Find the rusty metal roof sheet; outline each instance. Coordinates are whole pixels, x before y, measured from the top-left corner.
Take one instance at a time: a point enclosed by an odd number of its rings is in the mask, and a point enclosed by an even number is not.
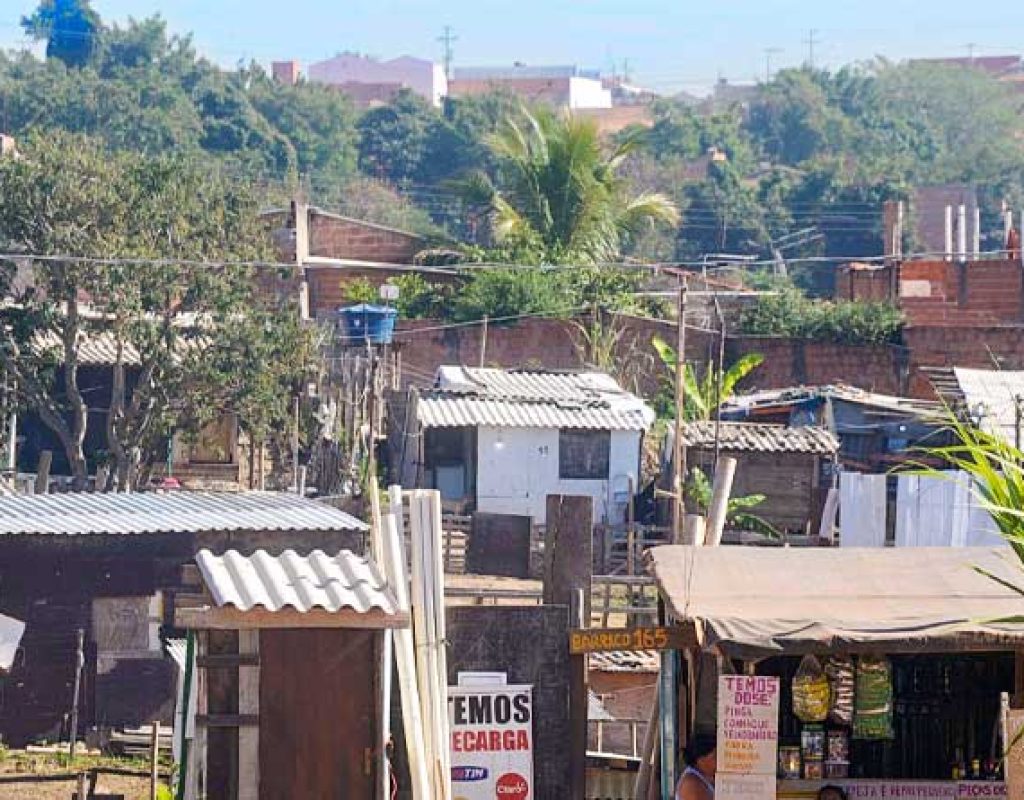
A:
[[[331,557],[318,549],[305,556],[289,549],[276,557],[260,549],[249,556],[233,550],[218,556],[205,549],[196,554],[196,562],[217,607],[230,606],[246,611],[258,606],[273,612],[288,608],[305,613],[317,608],[333,612],[348,608],[361,613],[377,610],[390,615],[399,613],[397,601],[374,563],[345,549]]]
[[[0,497],[0,534],[60,534],[73,535],[96,534],[184,533],[251,530],[268,531],[364,531],[368,526],[349,514],[322,503],[293,494],[264,492],[230,493],[169,492],[164,493],[108,494],[59,494]]]
[[[838,451],[839,444],[837,439],[828,429],[812,426],[790,427],[752,423],[721,422],[719,442],[720,449],[730,451],[777,453],[801,453],[823,455],[832,455]],[[706,448],[713,447],[715,439],[715,422],[695,422],[684,425],[684,435],[687,446]]]
[[[654,412],[642,399],[624,390],[608,374],[593,372],[579,373],[442,366],[438,371],[435,389],[422,394],[418,407],[419,421],[426,427],[456,427],[469,426],[608,429],[615,430],[646,430],[654,420]]]

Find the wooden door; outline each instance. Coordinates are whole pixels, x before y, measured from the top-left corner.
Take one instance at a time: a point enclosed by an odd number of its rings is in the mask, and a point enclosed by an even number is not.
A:
[[[373,749],[377,724],[374,689],[376,632],[339,629],[310,629],[302,630],[262,630],[260,640],[260,800],[372,800],[374,794]]]

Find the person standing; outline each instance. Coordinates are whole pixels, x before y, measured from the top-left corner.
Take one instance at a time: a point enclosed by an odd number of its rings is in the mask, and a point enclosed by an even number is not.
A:
[[[713,800],[715,792],[715,778],[717,762],[717,743],[714,736],[705,734],[694,736],[684,749],[683,755],[686,767],[676,787],[675,800]]]

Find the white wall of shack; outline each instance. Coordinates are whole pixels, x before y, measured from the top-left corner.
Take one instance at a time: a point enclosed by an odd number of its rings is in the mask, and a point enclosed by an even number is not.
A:
[[[641,441],[641,431],[610,431],[609,476],[604,480],[563,480],[559,478],[559,430],[555,428],[505,428],[479,427],[478,435],[477,509],[485,512],[531,516],[535,524],[545,524],[547,494],[590,495],[594,501],[594,522],[620,523],[625,520],[630,476],[637,482]]]

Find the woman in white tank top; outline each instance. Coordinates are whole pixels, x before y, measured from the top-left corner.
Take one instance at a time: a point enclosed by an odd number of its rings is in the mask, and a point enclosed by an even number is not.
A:
[[[713,800],[716,765],[716,741],[713,736],[705,735],[694,736],[684,749],[684,759],[686,767],[676,787],[675,800]]]

